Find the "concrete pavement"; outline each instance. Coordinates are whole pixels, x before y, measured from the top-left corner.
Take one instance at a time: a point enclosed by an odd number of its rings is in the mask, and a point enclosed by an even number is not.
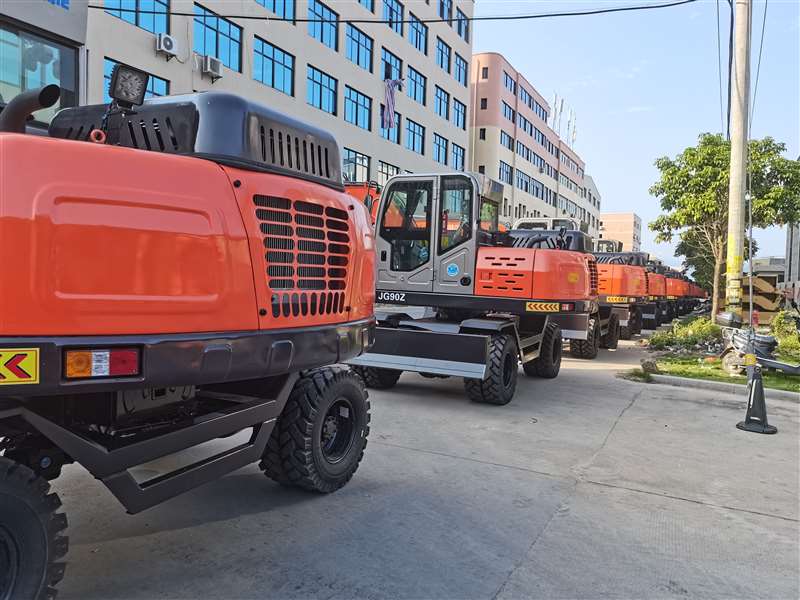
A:
[[[775,437],[739,432],[734,424],[743,418],[745,399],[711,392],[629,382],[614,377],[615,371],[637,365],[642,351],[625,341],[617,352],[603,352],[596,362],[568,361],[556,381],[521,378],[515,401],[504,407],[470,404],[458,379],[432,380],[405,373],[394,390],[371,393],[373,412],[371,436],[362,466],[350,484],[331,496],[318,496],[281,488],[250,467],[137,516],[126,516],[107,491],[78,467],[68,467],[56,485],[70,517],[71,559],[61,593],[63,598],[454,598],[742,597],[798,598],[800,573],[798,495],[800,407],[794,403],[769,401],[770,421],[780,429]],[[215,448],[230,445],[230,439],[212,443]]]

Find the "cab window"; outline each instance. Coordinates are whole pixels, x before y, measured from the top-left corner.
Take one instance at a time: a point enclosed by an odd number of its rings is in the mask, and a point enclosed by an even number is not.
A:
[[[430,217],[433,187],[432,181],[399,181],[392,184],[388,191],[381,221],[380,236],[390,244],[390,262],[392,271],[412,271],[426,264],[430,258],[431,221]]]
[[[472,235],[473,209],[473,184],[468,178],[460,176],[447,176],[441,178],[441,191],[439,225],[439,254],[444,253],[471,239]]]

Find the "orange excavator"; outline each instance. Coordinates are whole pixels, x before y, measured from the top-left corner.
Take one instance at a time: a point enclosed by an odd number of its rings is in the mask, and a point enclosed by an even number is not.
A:
[[[273,481],[318,492],[331,492],[346,484],[359,466],[369,429],[369,405],[362,380],[347,368],[326,366],[354,358],[369,348],[374,338],[374,238],[367,210],[343,191],[338,144],[330,134],[230,94],[208,92],[143,101],[147,75],[119,66],[111,80],[112,104],[62,109],[51,122],[48,136],[24,135],[28,115],[57,101],[60,91],[55,85],[16,96],[0,111],[0,262],[4,265],[0,318],[0,598],[50,598],[63,575],[67,520],[47,482],[58,477],[64,464],[78,462],[103,483],[130,513],[136,513],[255,461]],[[247,433],[219,453],[145,481],[134,479],[131,468],[239,432]]]
[[[561,365],[562,334],[596,354],[600,341],[599,329],[593,326],[597,313],[597,272],[593,256],[567,248],[577,245],[589,246],[589,237],[580,232],[501,231],[498,222],[502,186],[483,175],[458,172],[421,175],[409,174],[394,176],[384,187],[377,210],[375,229],[377,262],[376,293],[378,326],[375,345],[369,352],[350,360],[369,387],[386,388],[395,385],[403,371],[416,371],[428,377],[463,377],[467,396],[474,401],[502,405],[513,399],[520,362],[526,375],[551,378],[557,376]]]

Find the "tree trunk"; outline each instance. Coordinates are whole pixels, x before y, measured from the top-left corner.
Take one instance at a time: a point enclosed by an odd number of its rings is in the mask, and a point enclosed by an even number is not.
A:
[[[713,283],[712,306],[711,316],[713,321],[719,310],[719,293],[721,269],[723,260],[722,260],[721,254],[714,257],[714,272]]]

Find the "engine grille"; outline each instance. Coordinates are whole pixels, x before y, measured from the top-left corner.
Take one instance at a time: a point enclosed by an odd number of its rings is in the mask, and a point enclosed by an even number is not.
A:
[[[255,195],[253,199],[255,212],[263,238],[267,283],[271,293],[272,317],[340,314],[346,311],[346,295],[350,264],[350,225],[347,212],[338,208],[275,196]]]
[[[593,257],[588,259],[588,264],[590,275],[590,281],[591,293],[595,296],[598,292],[598,280],[599,282],[598,273],[597,262]]]

